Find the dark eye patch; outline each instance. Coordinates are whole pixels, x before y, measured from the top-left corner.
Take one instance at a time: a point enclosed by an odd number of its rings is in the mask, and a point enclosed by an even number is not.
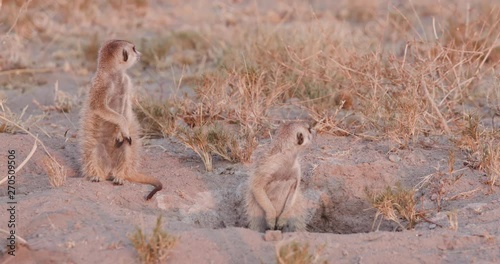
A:
[[[297,143],[298,145],[302,145],[304,141],[304,137],[302,133],[298,132],[300,133],[297,133]]]
[[[133,48],[132,48],[135,53],[136,51],[136,49],[134,45]]]
[[[128,59],[128,53],[125,48],[124,50],[123,48],[123,60],[126,62]]]

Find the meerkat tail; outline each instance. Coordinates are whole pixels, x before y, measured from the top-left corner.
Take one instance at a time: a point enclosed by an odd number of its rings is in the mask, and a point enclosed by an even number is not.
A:
[[[151,176],[145,175],[141,173],[135,173],[135,174],[126,178],[129,181],[144,184],[149,184],[155,187],[154,188],[151,192],[150,192],[146,198],[146,200],[150,200],[154,195],[154,194],[162,189],[162,183],[157,179]]]

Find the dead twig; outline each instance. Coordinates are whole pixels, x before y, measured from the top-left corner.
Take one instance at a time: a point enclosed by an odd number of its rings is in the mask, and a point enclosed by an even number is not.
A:
[[[3,75],[15,74],[17,75],[21,74],[34,73],[43,73],[60,70],[62,68],[27,68],[25,69],[14,69],[2,71],[0,71],[0,76]]]
[[[424,216],[424,213],[417,213],[416,216],[424,221],[429,223],[434,224],[439,227],[442,228],[443,226],[431,220],[430,220]]]
[[[24,160],[15,170],[16,173],[18,173],[25,164],[30,160],[37,148],[37,142],[35,141],[33,146],[30,152],[26,158]],[[7,175],[4,179],[0,180],[0,185],[7,181],[8,177]]]
[[[23,244],[29,248],[28,242],[26,240],[21,237],[17,235],[14,235],[19,242]],[[1,232],[5,234],[9,235],[12,234],[8,231],[3,229],[0,229],[0,233]]]
[[[35,139],[35,142],[38,142],[43,148],[45,152],[49,157],[51,159],[57,164],[60,166],[61,166],[53,156],[51,155],[42,141],[38,139],[39,138],[23,127],[17,124],[5,117],[1,115],[0,114],[0,119],[4,120],[4,121],[12,124],[16,127],[23,131],[29,135],[34,139]]]

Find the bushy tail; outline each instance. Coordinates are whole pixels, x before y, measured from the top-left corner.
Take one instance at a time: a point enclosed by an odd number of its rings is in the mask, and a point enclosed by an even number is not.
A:
[[[163,186],[161,182],[155,178],[151,176],[145,175],[141,173],[135,173],[134,175],[127,177],[127,180],[133,182],[144,184],[149,184],[153,186],[154,186],[154,188],[149,194],[146,198],[146,200],[150,200],[153,197],[155,193],[161,190]]]

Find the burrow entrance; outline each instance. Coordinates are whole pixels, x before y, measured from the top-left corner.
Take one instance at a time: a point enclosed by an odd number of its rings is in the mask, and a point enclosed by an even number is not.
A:
[[[327,174],[313,176],[307,174],[302,180],[302,191],[307,202],[306,224],[309,232],[344,234],[371,232],[373,221],[376,212],[367,200],[363,191],[366,181],[359,182],[363,187],[355,185],[338,177],[333,177]],[[182,205],[174,210],[167,210],[176,218],[184,223],[192,225],[197,228],[205,228],[218,229],[230,227],[247,227],[243,198],[247,177],[247,173],[235,173],[229,176],[223,176],[222,181],[219,175],[205,175],[207,182],[211,182],[208,189],[200,192],[190,199],[190,203]],[[387,221],[383,221],[379,230],[393,231],[395,226]],[[226,168],[221,171],[227,172]]]

